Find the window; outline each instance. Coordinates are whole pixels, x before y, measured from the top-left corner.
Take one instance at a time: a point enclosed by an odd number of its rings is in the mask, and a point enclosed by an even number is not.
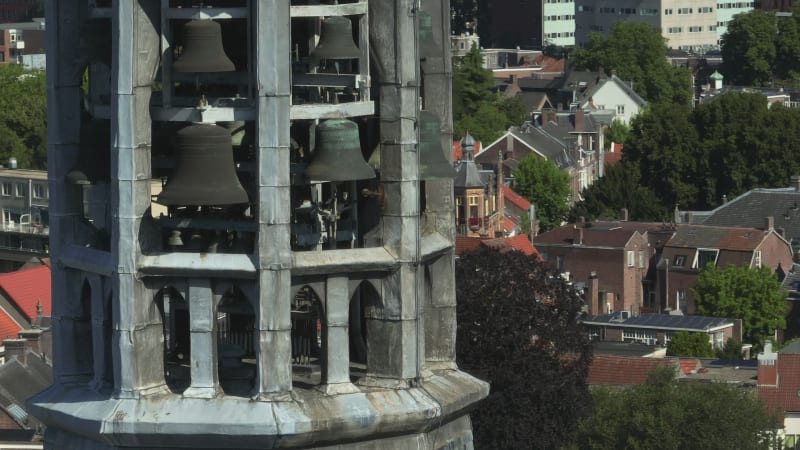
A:
[[[693,11],[693,9],[691,8],[679,8],[678,10],[678,14],[681,15],[691,14]]]
[[[639,263],[638,267],[640,268],[644,268],[645,267],[646,253],[644,250],[640,250],[639,253]]]
[[[634,342],[643,343],[649,345],[654,345],[657,339],[656,332],[652,330],[624,329],[623,330],[623,340],[626,342]]]
[[[685,313],[686,311],[686,290],[680,290],[676,292],[676,299],[677,305],[679,310]]]
[[[25,192],[25,184],[23,183],[17,183],[16,186],[16,196],[19,197],[23,197]]]
[[[627,266],[630,267],[634,267],[635,263],[635,255],[634,251],[628,251],[627,254]]]
[[[563,271],[564,267],[564,257],[562,256],[557,256],[556,259],[556,267],[559,272]]]
[[[616,108],[616,114],[619,115],[624,115],[625,113],[625,106],[624,104],[622,105],[617,105]]]
[[[698,250],[695,262],[692,267],[694,269],[703,269],[709,264],[715,265],[719,250],[717,249],[698,249]]]
[[[762,258],[761,251],[757,249],[754,253],[754,258],[753,256],[754,261],[753,264],[755,268],[761,268],[762,266]]]
[[[671,9],[665,9],[664,11],[664,15],[672,15],[673,13],[673,9],[669,8]]]
[[[668,33],[673,34],[681,33],[682,31],[682,27],[669,27],[668,29]]]
[[[702,26],[690,26],[688,30],[689,30],[690,33],[698,32],[702,32]]]
[[[674,266],[678,267],[682,267],[685,263],[685,255],[677,255],[675,258]]]
[[[8,182],[3,182],[2,185],[2,196],[10,196],[12,191],[12,183]]]
[[[33,187],[33,198],[40,199],[45,198],[45,189],[43,185],[39,184],[34,184]]]

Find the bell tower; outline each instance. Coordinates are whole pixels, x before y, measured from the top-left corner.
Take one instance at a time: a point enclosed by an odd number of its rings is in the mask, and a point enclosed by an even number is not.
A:
[[[455,362],[455,327],[453,168],[448,156],[452,134],[448,0],[48,0],[48,130],[55,384],[29,401],[30,410],[46,425],[46,449],[354,448],[361,449],[473,448],[468,409],[489,393],[487,384],[459,370]]]

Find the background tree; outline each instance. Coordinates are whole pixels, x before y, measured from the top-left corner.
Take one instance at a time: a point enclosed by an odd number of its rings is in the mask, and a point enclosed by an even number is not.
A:
[[[742,266],[731,266],[721,269],[709,264],[700,274],[692,291],[696,306],[696,313],[700,315],[738,319],[742,320],[743,340],[753,344],[755,348],[760,349],[765,339],[772,337],[777,330],[786,328],[785,315],[787,309],[786,294],[782,289],[776,276],[766,267],[752,269]]]
[[[573,289],[550,267],[517,251],[502,253],[494,250],[482,249],[461,255],[456,262],[457,312],[457,360],[459,367],[491,383],[490,395],[471,414],[476,448],[486,450],[519,448],[542,449],[558,449],[572,439],[578,420],[590,412],[590,395],[585,381],[591,358],[591,344],[577,321],[583,302]]]
[[[738,360],[742,359],[742,344],[732,338],[728,338],[725,343],[722,349],[717,350],[716,357],[720,359],[731,360]]]
[[[462,59],[455,60],[454,65],[453,90],[453,109],[454,131],[455,136],[463,136],[467,130],[477,140],[487,143],[493,141],[512,125],[521,125],[529,116],[527,109],[521,99],[517,98],[503,99],[495,90],[495,83],[490,70],[483,68],[483,59],[479,49],[473,47]]]
[[[0,68],[0,160],[4,163],[12,156],[18,160],[18,167],[22,168],[47,170],[47,150],[46,131],[47,127],[45,71],[29,71],[16,64],[2,64]]]
[[[567,173],[557,168],[551,160],[542,158],[532,153],[522,160],[518,167],[513,171],[514,181],[513,189],[535,205],[539,231],[546,231],[560,225],[567,217],[571,192],[570,179]]]
[[[634,90],[646,100],[653,102],[673,102],[689,105],[692,97],[690,75],[686,69],[671,66],[666,60],[667,48],[666,43],[660,32],[654,29],[650,24],[631,21],[616,21],[613,26],[610,34],[590,33],[588,45],[581,49],[577,49],[571,53],[571,62],[579,69],[596,71],[603,68],[609,76],[612,70],[616,70],[617,76],[626,81],[632,81]]]
[[[750,392],[724,383],[680,383],[676,381],[674,368],[664,367],[655,371],[645,384],[622,390],[595,387],[592,391],[593,414],[579,425],[575,448],[591,450],[644,449],[651,450],[688,449],[725,450],[729,449],[750,450],[769,450],[775,442],[769,440],[768,431],[779,427],[780,421],[771,415],[764,404]]]
[[[615,117],[605,130],[605,134],[606,146],[610,146],[611,143],[624,144],[630,134],[631,129],[626,123]]]
[[[606,167],[604,175],[582,192],[583,199],[574,205],[568,214],[569,220],[574,222],[580,217],[590,220],[603,219],[607,220],[619,218],[620,212],[623,208],[627,208],[629,219],[635,221],[660,221],[666,219],[669,213],[665,207],[650,188],[641,185],[641,176],[637,165],[624,160],[616,164]]]
[[[772,79],[772,71],[775,63],[776,53],[776,28],[775,15],[758,9],[738,14],[728,24],[727,32],[722,36],[721,49],[723,62],[722,71],[728,82],[733,84],[763,86],[768,84]]]
[[[623,158],[636,163],[639,167],[641,183],[652,190],[664,205],[673,206],[677,204],[683,207],[694,204],[699,192],[697,184],[699,177],[697,166],[704,162],[696,152],[699,147],[699,138],[691,120],[691,109],[689,105],[671,103],[652,104],[633,120],[631,134],[626,144]]]
[[[673,336],[667,348],[667,356],[698,357],[711,357],[715,356],[715,352],[707,334],[702,333],[676,332]]]

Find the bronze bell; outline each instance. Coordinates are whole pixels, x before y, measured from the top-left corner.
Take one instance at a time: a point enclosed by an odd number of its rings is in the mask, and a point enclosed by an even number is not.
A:
[[[347,181],[369,179],[376,177],[375,171],[364,161],[361,150],[358,126],[355,122],[345,119],[330,119],[320,124],[316,130],[316,148],[311,163],[305,168],[305,174],[309,179],[317,181]]]
[[[194,124],[181,129],[177,134],[175,142],[177,153],[176,167],[163,190],[158,196],[158,203],[169,206],[224,206],[248,203],[248,196],[238,179],[233,158],[230,132],[224,128],[213,124]]]
[[[81,185],[86,185],[110,181],[111,123],[109,119],[91,119],[81,124],[79,151],[78,159],[75,165],[66,175],[66,181],[72,184]]]
[[[319,41],[315,49],[311,52],[311,56],[320,59],[356,59],[360,57],[361,53],[353,39],[352,28],[352,23],[347,17],[337,16],[325,18],[322,23]]]
[[[222,42],[221,28],[219,24],[212,20],[194,20],[185,24],[183,30],[184,34],[183,51],[173,65],[173,72],[226,72],[235,71],[235,66],[225,53]]]
[[[452,165],[447,159],[443,151],[441,140],[440,121],[436,115],[422,109],[419,114],[420,137],[419,148],[419,169],[420,179],[426,180],[433,179],[452,179],[456,176],[456,172]]]
[[[419,26],[418,30],[419,36],[419,58],[422,59],[433,57],[442,56],[442,50],[435,42],[433,35],[432,16],[424,11],[420,10],[416,13],[418,14]]]

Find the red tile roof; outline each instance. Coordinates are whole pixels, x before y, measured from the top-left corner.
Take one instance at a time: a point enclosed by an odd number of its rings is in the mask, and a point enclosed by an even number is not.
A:
[[[522,210],[528,210],[532,203],[514,191],[509,187],[503,184],[503,193],[505,201],[507,201],[511,203],[518,208]]]
[[[461,142],[460,140],[454,140],[453,145],[453,161],[458,161],[462,159],[462,155]],[[476,141],[473,152],[473,155],[478,155],[481,151],[481,141]]]
[[[630,240],[633,237],[637,230],[627,227],[613,225],[609,226],[599,226],[591,225],[583,228],[583,240],[581,245],[590,247],[595,246],[623,248]],[[578,235],[578,231],[574,224],[568,224],[558,228],[538,235],[535,239],[535,244],[562,245],[573,245],[575,240]]]
[[[43,315],[47,316],[51,315],[51,273],[49,267],[42,265],[34,268],[16,271],[0,275],[0,287],[19,308],[27,318],[31,321],[35,320],[37,316],[37,305],[40,301],[43,311]]]
[[[22,330],[22,326],[15,321],[11,316],[7,314],[4,310],[0,309],[0,341],[10,337],[13,338],[17,337],[20,330]]]
[[[517,250],[523,252],[526,256],[537,255],[538,257],[538,251],[525,234],[519,234],[512,237],[504,239],[507,245],[512,249]]]
[[[653,372],[657,367],[666,365],[671,366],[675,366],[678,361],[671,359],[663,359],[629,356],[605,355],[595,355],[591,364],[587,381],[591,385],[634,385],[643,384],[646,380],[649,374]]]
[[[777,362],[778,380],[778,386],[758,386],[758,395],[769,407],[792,412],[800,411],[800,381],[800,354],[789,354],[779,353]]]
[[[468,251],[477,250],[481,244],[482,238],[478,237],[462,236],[456,236],[455,251],[456,255],[461,255],[463,252]]]
[[[621,160],[622,158],[622,154],[620,153],[615,152],[613,153],[609,152],[604,154],[604,162],[606,166],[610,166],[615,164]]]

